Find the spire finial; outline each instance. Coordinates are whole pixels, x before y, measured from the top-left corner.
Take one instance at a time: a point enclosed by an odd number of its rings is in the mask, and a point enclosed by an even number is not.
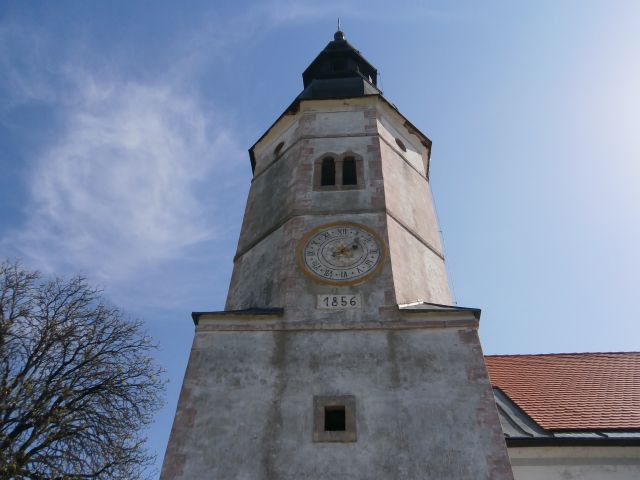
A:
[[[339,16],[337,21],[338,27],[338,29],[336,33],[334,35],[334,40],[337,41],[344,41],[344,34],[341,30],[341,24]]]

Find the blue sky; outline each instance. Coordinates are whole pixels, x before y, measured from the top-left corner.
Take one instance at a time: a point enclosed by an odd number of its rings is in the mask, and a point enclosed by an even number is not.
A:
[[[82,271],[117,304],[144,321],[161,346],[158,356],[170,379],[165,407],[151,431],[150,446],[162,459],[193,334],[190,311],[222,310],[251,173],[247,150],[302,89],[301,73],[332,36],[339,16],[347,37],[379,71],[385,96],[434,141],[431,180],[444,239],[450,279],[458,305],[482,308],[481,337],[486,354],[638,350],[640,336],[636,308],[640,276],[640,4],[634,1],[444,2],[297,2],[269,0],[261,2],[164,1],[50,2],[4,1],[0,6],[0,257],[20,257],[27,266],[63,276]]]

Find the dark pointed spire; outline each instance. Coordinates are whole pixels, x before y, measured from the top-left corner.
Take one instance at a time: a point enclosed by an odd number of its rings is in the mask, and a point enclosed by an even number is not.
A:
[[[339,28],[334,35],[334,40],[328,43],[324,50],[319,54],[303,73],[304,90],[298,98],[302,99],[327,98],[342,98],[382,93],[377,89],[377,70],[361,55],[359,51],[346,41],[344,33]]]

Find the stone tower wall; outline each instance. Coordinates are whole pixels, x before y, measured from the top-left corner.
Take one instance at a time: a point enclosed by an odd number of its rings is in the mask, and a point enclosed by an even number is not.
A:
[[[301,101],[297,112],[284,115],[255,147],[255,170],[246,209],[225,311],[201,313],[160,479],[334,480],[407,479],[512,480],[511,470],[477,334],[479,311],[430,304],[451,304],[444,263],[427,174],[430,153],[401,115],[378,95],[350,99]],[[320,282],[301,270],[296,252],[303,238],[316,227],[335,222],[356,222],[376,232],[388,253],[376,274],[363,283],[332,285]],[[327,154],[357,158],[362,185],[343,189],[317,188],[317,164]],[[350,409],[344,436],[318,426],[319,404],[339,399]],[[318,308],[317,295],[358,295],[361,307],[338,310]],[[419,309],[398,304],[429,301]]]
[[[256,168],[246,208],[226,309],[235,310],[258,307],[284,307],[286,296],[299,298],[299,286],[307,293],[316,291],[316,284],[304,276],[296,264],[295,252],[297,243],[311,228],[333,221],[354,219],[379,231],[386,240],[390,255],[382,275],[391,275],[390,281],[386,283],[387,301],[377,306],[418,301],[447,304],[451,302],[438,228],[425,168],[428,152],[399,121],[400,117],[376,96],[338,101],[316,101],[302,102],[299,112],[292,118],[286,118],[286,126],[275,128],[256,146]],[[349,154],[362,160],[363,188],[336,191],[313,188],[316,164],[324,155],[343,156]],[[379,291],[380,285],[370,281],[359,287],[359,291]],[[407,152],[400,151],[393,135],[404,137]],[[280,156],[274,155],[274,147],[284,141]],[[392,132],[392,121],[399,123]]]

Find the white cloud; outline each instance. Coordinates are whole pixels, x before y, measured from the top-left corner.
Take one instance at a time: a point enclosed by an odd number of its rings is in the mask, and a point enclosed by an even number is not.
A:
[[[241,154],[229,135],[196,100],[165,85],[150,85],[98,78],[76,69],[65,72],[75,86],[73,98],[64,105],[65,130],[58,141],[46,148],[34,164],[29,184],[31,199],[24,228],[9,238],[25,256],[41,268],[54,271],[81,270],[102,278],[122,277],[144,265],[178,257],[184,249],[212,237],[216,232],[210,209],[215,208],[215,203],[208,206],[197,196],[206,178],[227,167],[220,159],[237,158]]]
[[[223,213],[231,191],[247,171],[246,150],[237,146],[223,112],[216,111],[200,102],[195,84],[211,67],[212,57],[221,56],[261,32],[286,24],[332,15],[314,5],[277,0],[233,14],[221,22],[216,8],[203,15],[203,24],[179,40],[167,56],[176,60],[153,82],[129,80],[117,58],[101,58],[82,41],[60,44],[57,37],[23,19],[0,22],[0,85],[8,95],[0,109],[2,115],[23,105],[40,104],[55,112],[55,122],[49,130],[61,133],[53,143],[35,148],[39,155],[29,160],[28,198],[21,228],[2,237],[0,244],[19,254],[33,267],[62,274],[81,271],[109,286],[112,280],[131,280],[166,263],[188,258],[197,246],[229,227]],[[215,185],[215,189],[207,187],[205,181]]]

